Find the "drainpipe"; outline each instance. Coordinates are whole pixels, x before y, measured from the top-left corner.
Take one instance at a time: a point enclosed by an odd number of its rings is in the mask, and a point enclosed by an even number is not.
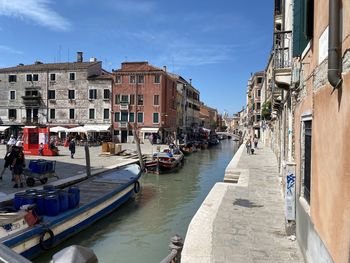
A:
[[[340,49],[340,0],[329,0],[329,39],[328,62],[328,79],[331,85],[335,88],[339,88],[342,81],[341,77],[340,60],[340,53],[339,55]]]

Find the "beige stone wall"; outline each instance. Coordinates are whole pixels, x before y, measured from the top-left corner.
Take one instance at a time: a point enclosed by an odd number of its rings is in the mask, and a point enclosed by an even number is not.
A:
[[[328,25],[328,0],[315,1],[315,18],[314,37],[309,51],[302,60],[304,70],[302,75],[306,85],[299,92],[299,100],[296,105],[295,114],[295,158],[297,165],[297,173],[298,177],[297,188],[300,193],[302,163],[301,148],[301,115],[307,112],[312,112],[312,152],[311,193],[310,216],[316,230],[335,262],[349,262],[350,236],[350,146],[349,138],[350,134],[350,73],[347,68],[343,74],[343,84],[342,89],[333,91],[327,80],[327,60],[322,63],[319,59],[319,39]],[[350,46],[349,36],[350,32],[350,2],[343,0],[343,40],[342,55]]]

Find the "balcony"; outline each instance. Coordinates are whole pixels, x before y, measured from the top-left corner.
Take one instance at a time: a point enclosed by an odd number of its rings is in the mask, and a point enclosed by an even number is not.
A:
[[[121,102],[120,105],[120,110],[123,110],[128,111],[129,109],[129,104],[126,102]]]
[[[124,121],[120,121],[119,124],[119,128],[128,128],[128,122]]]
[[[23,102],[24,105],[29,106],[37,106],[41,104],[41,95],[38,88],[26,88],[25,90],[25,94],[26,95],[22,96]]]
[[[275,79],[275,83],[279,88],[284,89],[289,89],[291,82],[291,72],[292,58],[291,51],[292,35],[292,31],[283,31],[281,32],[275,32],[274,37],[274,65]]]

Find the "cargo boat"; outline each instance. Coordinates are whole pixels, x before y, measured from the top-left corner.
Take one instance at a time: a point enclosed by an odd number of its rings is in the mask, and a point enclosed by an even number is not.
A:
[[[17,253],[29,259],[34,258],[44,251],[56,246],[64,240],[84,229],[98,220],[112,212],[141,190],[139,180],[142,171],[138,165],[129,165],[122,169],[110,171],[88,179],[82,182],[75,184],[74,187],[79,189],[79,204],[74,208],[61,212],[57,215],[53,216],[48,216],[46,212],[41,218],[40,222],[31,226],[26,217],[29,214],[21,210],[17,212],[9,213],[0,213],[0,222],[1,226],[0,233],[0,242],[10,248]],[[50,205],[48,209],[52,210],[52,205]]]

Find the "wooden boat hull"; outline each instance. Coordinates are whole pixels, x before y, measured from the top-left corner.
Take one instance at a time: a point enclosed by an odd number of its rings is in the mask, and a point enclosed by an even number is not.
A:
[[[181,167],[183,163],[184,157],[183,153],[179,156],[177,156],[176,160],[172,161],[166,161],[161,159],[157,160],[157,159],[147,162],[146,162],[145,166],[147,170],[147,172],[151,173],[155,173],[158,174],[172,172]]]
[[[84,204],[77,208],[65,212],[60,215],[53,217],[44,217],[44,224],[39,224],[32,227],[25,231],[16,234],[12,236],[6,237],[0,240],[3,244],[9,247],[16,252],[27,258],[33,258],[39,255],[45,249],[44,246],[48,246],[47,243],[52,247],[80,231],[86,228],[95,222],[113,211],[128,200],[137,192],[140,190],[138,180],[140,178],[141,174],[140,168],[136,165],[132,165],[131,167],[126,167],[123,171],[130,169],[132,170],[127,182],[121,184],[113,190],[89,203]],[[52,238],[46,233],[52,232],[53,236]]]

